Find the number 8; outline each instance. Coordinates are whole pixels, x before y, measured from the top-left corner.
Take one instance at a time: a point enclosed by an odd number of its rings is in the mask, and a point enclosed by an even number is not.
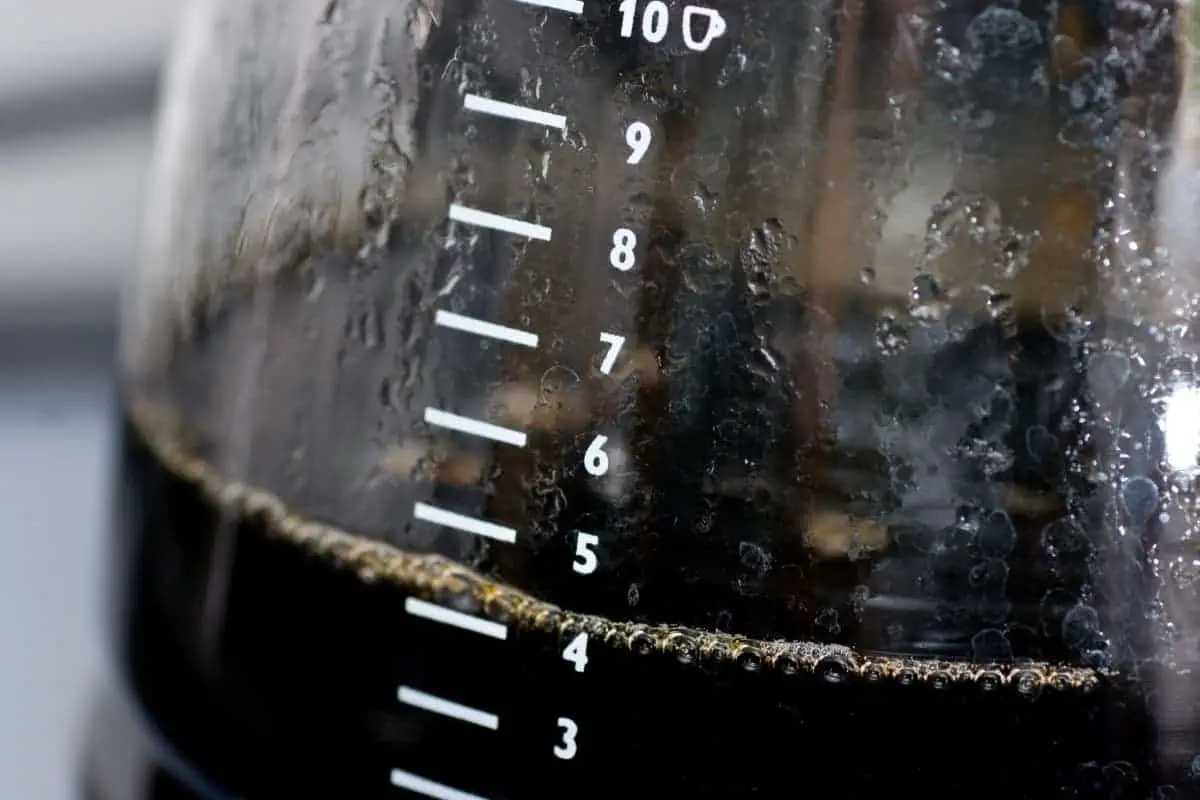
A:
[[[612,240],[613,247],[610,253],[610,264],[619,271],[626,272],[630,270],[635,266],[636,256],[634,249],[637,245],[637,238],[633,231],[626,228],[621,228],[614,232]]]

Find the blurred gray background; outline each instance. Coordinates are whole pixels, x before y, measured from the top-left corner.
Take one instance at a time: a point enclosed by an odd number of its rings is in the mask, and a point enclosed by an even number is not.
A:
[[[112,359],[119,283],[136,250],[143,190],[147,177],[158,72],[173,35],[182,0],[0,0],[0,205],[0,531],[8,544],[0,569],[0,800],[73,798],[79,737],[90,696],[107,667],[101,634],[101,575],[106,530]]]

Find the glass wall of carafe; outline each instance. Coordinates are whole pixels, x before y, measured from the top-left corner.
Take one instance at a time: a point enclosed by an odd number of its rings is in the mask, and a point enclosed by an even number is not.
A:
[[[164,747],[212,785],[246,798],[319,788],[343,796],[527,796],[569,784],[575,794],[701,792],[782,796],[796,789],[797,756],[846,798],[906,790],[964,798],[1191,790],[1200,739],[1189,676],[1198,654],[1193,482],[1200,445],[1196,348],[1194,23],[1187,5],[1119,0],[726,1],[600,0],[208,0],[194,5],[166,88],[146,246],[125,307],[117,636],[130,691]],[[664,765],[629,777],[649,751]]]

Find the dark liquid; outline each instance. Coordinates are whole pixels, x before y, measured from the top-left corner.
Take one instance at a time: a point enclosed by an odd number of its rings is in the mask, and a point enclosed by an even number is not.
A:
[[[486,797],[720,796],[885,798],[918,791],[925,797],[1147,797],[1160,785],[1152,724],[1143,693],[1080,671],[867,660],[839,648],[771,645],[682,629],[676,632],[573,615],[494,584],[440,557],[419,557],[291,518],[280,504],[248,490],[226,487],[220,505],[213,494],[223,488],[216,474],[127,419],[123,427],[122,532],[132,568],[121,650],[135,693],[165,739],[214,784],[244,798],[307,796],[362,798],[406,796],[388,783],[391,769],[400,769]],[[404,609],[411,594],[509,622],[509,639],[500,641],[412,617]],[[496,732],[400,705],[395,695],[403,684],[499,715]],[[560,654],[575,632],[592,630],[586,671],[580,675]],[[569,761],[553,755],[561,741],[560,716],[577,723],[577,751]]]

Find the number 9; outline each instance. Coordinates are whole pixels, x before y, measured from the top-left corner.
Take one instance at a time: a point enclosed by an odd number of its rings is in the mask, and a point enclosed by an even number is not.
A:
[[[651,145],[653,137],[650,127],[643,122],[638,121],[629,125],[626,131],[625,139],[632,152],[627,160],[628,164],[635,165],[640,163],[647,153]]]

